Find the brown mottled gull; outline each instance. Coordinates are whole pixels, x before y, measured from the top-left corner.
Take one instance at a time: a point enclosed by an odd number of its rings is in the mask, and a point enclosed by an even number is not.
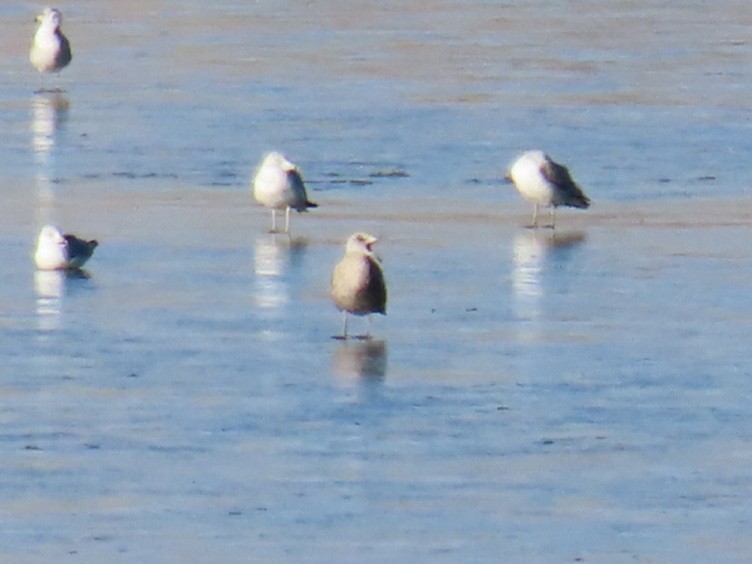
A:
[[[338,262],[333,271],[331,282],[332,297],[337,308],[343,312],[344,320],[342,339],[348,339],[347,324],[348,313],[360,316],[367,315],[369,320],[369,329],[364,338],[370,338],[370,314],[375,313],[386,314],[387,289],[379,259],[371,249],[372,245],[378,242],[376,238],[366,233],[358,232],[349,237],[346,244],[344,257]]]

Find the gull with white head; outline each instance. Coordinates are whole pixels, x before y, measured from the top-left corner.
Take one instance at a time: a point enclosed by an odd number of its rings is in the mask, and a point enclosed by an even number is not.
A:
[[[69,64],[72,59],[72,54],[69,41],[60,29],[62,18],[60,11],[54,8],[46,8],[36,19],[39,25],[33,37],[29,58],[33,66],[41,73],[59,72],[63,68]]]
[[[555,228],[555,208],[559,206],[566,206],[584,209],[590,207],[590,200],[572,178],[566,167],[554,161],[542,151],[532,150],[524,153],[513,163],[507,174],[506,179],[514,184],[519,193],[526,199],[534,204],[532,227],[537,227],[538,206],[550,207],[551,211],[551,228]]]
[[[375,313],[386,315],[387,290],[379,258],[372,250],[372,246],[377,242],[377,238],[365,233],[357,232],[348,238],[345,248],[345,255],[334,268],[331,280],[331,291],[333,300],[337,308],[343,312],[344,321],[342,339],[348,339],[347,322],[348,314],[368,317],[370,327],[370,314]],[[364,338],[371,338],[369,329]]]
[[[63,234],[56,226],[46,225],[42,227],[38,238],[34,258],[35,264],[39,270],[79,270],[92,255],[99,242],[95,240],[86,241],[71,234]]]
[[[319,205],[308,200],[305,186],[298,167],[286,159],[284,155],[278,152],[271,152],[265,155],[255,172],[252,182],[252,193],[257,202],[272,210],[272,232],[276,232],[276,210],[285,210],[285,232],[289,234],[290,214],[290,209],[294,209],[299,212],[305,211],[309,208],[314,208]]]

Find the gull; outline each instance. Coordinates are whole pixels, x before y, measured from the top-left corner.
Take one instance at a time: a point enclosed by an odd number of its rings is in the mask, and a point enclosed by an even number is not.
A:
[[[34,260],[38,269],[43,270],[79,270],[92,255],[99,242],[95,240],[85,241],[71,234],[63,234],[56,226],[46,225],[42,227],[38,237]]]
[[[366,233],[358,232],[351,235],[348,239],[345,246],[345,255],[334,268],[331,280],[331,291],[333,300],[337,308],[343,312],[344,323],[342,336],[335,338],[348,339],[347,323],[348,314],[362,316],[367,314],[370,328],[370,314],[375,313],[386,315],[387,290],[379,258],[372,250],[372,245],[376,243],[378,239]],[[370,330],[363,338],[370,339]]]
[[[62,15],[56,8],[47,8],[35,19],[39,24],[32,41],[29,58],[33,66],[41,73],[58,72],[70,63],[72,55],[69,41],[61,31],[60,26],[62,22]]]
[[[297,166],[286,159],[284,155],[278,152],[271,152],[265,155],[255,172],[252,184],[252,193],[257,202],[272,210],[272,233],[276,232],[276,211],[285,209],[285,233],[289,233],[290,209],[302,212],[319,205],[309,201],[306,192],[305,186]]]
[[[532,150],[524,153],[513,163],[506,177],[507,180],[512,182],[523,197],[534,204],[532,227],[537,227],[538,206],[551,207],[551,228],[555,228],[555,208],[559,206],[567,206],[584,209],[589,207],[590,201],[577,184],[573,180],[567,168],[557,163],[542,151]]]

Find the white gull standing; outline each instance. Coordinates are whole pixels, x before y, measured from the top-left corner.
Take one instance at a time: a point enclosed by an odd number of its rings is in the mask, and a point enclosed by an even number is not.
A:
[[[99,242],[95,240],[85,241],[71,234],[63,234],[56,226],[46,225],[42,227],[38,238],[34,258],[37,268],[41,270],[79,270],[92,255]]]
[[[351,314],[360,316],[367,315],[369,322],[369,329],[364,338],[370,338],[370,314],[375,313],[386,315],[387,290],[379,258],[372,250],[371,246],[377,242],[377,238],[365,233],[359,232],[349,236],[346,244],[344,257],[338,262],[333,271],[331,282],[332,297],[337,308],[343,312],[344,321],[342,339],[348,339],[347,322],[347,315]]]
[[[294,209],[299,212],[305,211],[309,208],[317,207],[317,203],[309,202],[304,183],[298,167],[286,159],[284,155],[278,152],[270,152],[264,156],[256,170],[252,182],[252,193],[257,202],[272,210],[272,232],[276,232],[276,211],[285,209],[285,232],[289,234],[290,208]]]
[[[574,181],[566,167],[554,161],[542,151],[532,150],[524,153],[513,163],[507,174],[506,179],[512,182],[523,197],[534,204],[532,227],[537,227],[538,206],[551,207],[551,228],[555,228],[555,208],[559,206],[567,206],[584,209],[589,207],[590,201],[580,188]]]
[[[41,73],[58,72],[70,63],[72,56],[70,44],[65,35],[61,31],[62,15],[56,8],[46,8],[36,19],[39,25],[33,37],[29,58],[33,66]]]

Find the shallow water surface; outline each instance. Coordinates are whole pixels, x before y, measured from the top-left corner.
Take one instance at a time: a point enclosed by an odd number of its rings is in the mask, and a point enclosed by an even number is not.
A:
[[[751,558],[752,419],[748,407],[752,254],[747,243],[752,210],[748,187],[750,52],[747,35],[752,13],[744,4],[647,1],[548,5],[535,2],[366,3],[259,1],[109,3],[81,0],[62,6],[75,60],[56,80],[64,93],[34,93],[40,82],[25,59],[34,14],[20,7],[1,7],[5,88],[0,99],[5,124],[0,154],[5,206],[0,207],[0,406],[1,560],[102,562],[481,561],[742,561]],[[348,235],[357,229],[377,234],[389,289],[388,315],[371,320],[372,340],[337,341],[342,319],[328,297],[329,276]],[[518,151],[539,146],[567,164],[594,202],[592,209],[557,211],[557,229],[527,230],[531,210],[500,177]],[[252,203],[247,182],[263,151],[278,148],[299,164],[318,208],[292,217],[292,235],[268,234],[269,212]],[[30,256],[37,231],[47,221],[101,243],[83,275],[35,272]],[[361,334],[367,321],[354,318],[350,327]]]

